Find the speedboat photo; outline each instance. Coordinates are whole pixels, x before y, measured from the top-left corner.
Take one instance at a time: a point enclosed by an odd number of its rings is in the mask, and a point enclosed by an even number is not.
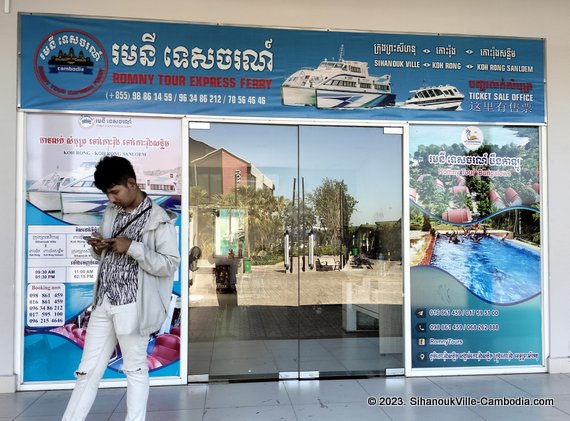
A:
[[[82,178],[61,189],[61,210],[63,214],[94,212],[102,212],[105,208],[108,202],[107,196],[100,191],[95,185],[93,173]],[[171,207],[177,204],[180,200],[172,196],[179,196],[181,191],[181,187],[176,174],[169,173],[154,176],[142,175],[137,175],[137,182],[140,188],[145,192],[158,204],[162,206]]]
[[[59,169],[32,183],[27,192],[27,200],[35,206],[45,212],[59,212],[63,214],[70,214],[102,212],[105,208],[109,199],[95,186],[94,177],[94,169],[97,162],[85,162],[79,167],[72,171],[63,171]],[[140,188],[148,194],[159,205],[173,209],[179,207],[180,203],[181,186],[179,180],[178,171],[163,173],[152,171],[146,173],[135,165],[135,170]]]
[[[94,170],[96,163],[90,162],[84,162],[80,167],[73,171],[66,171],[58,169],[50,173],[31,184],[27,191],[27,197],[28,201],[38,208],[46,212],[58,212],[62,210],[61,199],[61,190],[84,178],[88,174],[92,174]]]
[[[457,110],[460,106],[465,96],[454,86],[447,84],[448,85],[432,86],[427,86],[414,90],[410,91],[413,95],[402,104],[402,108],[407,108],[433,110]]]
[[[317,68],[304,68],[295,72],[286,79],[281,87],[282,104],[293,106],[313,106],[323,109],[344,109],[363,108],[386,107],[394,105],[396,96],[391,90],[390,75],[372,76],[368,74],[368,63],[344,59],[344,47],[341,45],[340,56],[337,61],[324,59]]]

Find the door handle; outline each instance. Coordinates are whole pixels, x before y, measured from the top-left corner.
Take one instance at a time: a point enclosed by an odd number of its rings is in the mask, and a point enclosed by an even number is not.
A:
[[[284,257],[284,261],[285,271],[288,272],[286,271],[290,269],[290,237],[289,232],[287,229],[284,234],[283,247]]]
[[[308,235],[308,265],[311,270],[314,268],[314,246],[315,234],[313,230],[314,229],[311,229]]]

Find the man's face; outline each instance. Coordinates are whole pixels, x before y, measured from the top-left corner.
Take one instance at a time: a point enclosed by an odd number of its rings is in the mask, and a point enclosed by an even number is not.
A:
[[[126,185],[118,184],[120,185],[114,185],[107,189],[106,194],[110,202],[117,206],[127,210],[131,210],[133,204],[136,200],[137,196],[137,192],[136,183],[134,179],[129,179]]]

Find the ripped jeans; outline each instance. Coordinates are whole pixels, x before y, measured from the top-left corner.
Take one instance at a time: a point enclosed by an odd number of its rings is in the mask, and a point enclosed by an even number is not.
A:
[[[84,421],[95,399],[100,381],[118,341],[120,346],[123,360],[122,369],[127,378],[127,412],[126,421],[145,421],[146,408],[149,391],[149,381],[147,355],[148,336],[141,336],[138,331],[138,321],[136,309],[136,303],[118,306],[111,305],[105,297],[102,304],[96,307],[89,319],[81,362],[75,373],[77,378],[76,384],[65,412],[61,421]]]

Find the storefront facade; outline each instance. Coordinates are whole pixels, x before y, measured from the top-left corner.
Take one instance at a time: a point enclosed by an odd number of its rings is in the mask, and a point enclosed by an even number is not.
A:
[[[80,351],[81,315],[89,306],[74,301],[94,275],[76,237],[96,223],[75,218],[73,214],[94,215],[97,209],[77,208],[76,196],[59,192],[60,209],[51,209],[33,185],[58,170],[71,170],[106,152],[126,155],[139,162],[148,190],[170,190],[159,194],[165,206],[180,211],[180,251],[191,258],[181,266],[173,294],[171,318],[161,340],[177,341],[170,359],[148,348],[157,383],[223,379],[302,378],[397,374],[426,375],[546,371],[552,355],[549,240],[546,186],[546,43],[543,36],[511,37],[422,35],[371,31],[351,32],[269,28],[265,26],[217,26],[144,19],[119,20],[21,14],[20,21],[19,169],[16,297],[14,370],[20,388],[41,388],[53,381],[67,388],[66,373],[41,374],[36,356],[63,345]],[[514,267],[493,261],[480,266],[482,246],[486,243],[514,248],[485,252],[530,265],[524,280]],[[468,249],[445,250],[455,234]],[[68,73],[81,70],[87,76],[74,83]],[[454,271],[458,266],[469,267],[476,276]],[[445,266],[450,258],[463,264]]]

